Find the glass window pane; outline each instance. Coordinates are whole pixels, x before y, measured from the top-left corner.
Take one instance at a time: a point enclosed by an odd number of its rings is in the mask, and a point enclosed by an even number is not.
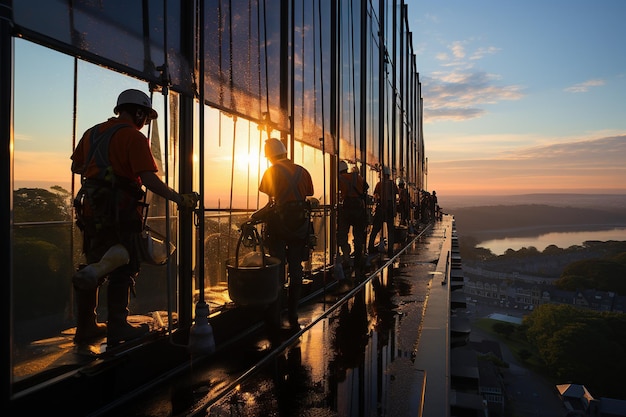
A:
[[[13,264],[12,274],[13,290],[13,379],[18,381],[68,364],[54,361],[60,343],[72,344],[76,318],[75,299],[71,279],[77,266],[83,261],[81,254],[82,237],[74,222],[73,198],[80,186],[80,178],[72,176],[70,167],[73,148],[86,129],[113,116],[118,93],[127,88],[136,88],[148,93],[148,84],[82,61],[75,67],[74,58],[20,39],[15,39],[14,159],[13,184],[14,223],[12,244]],[[153,311],[167,311],[169,290],[167,268],[144,266],[137,280],[137,297],[131,300],[130,313],[153,317]],[[157,146],[164,152],[166,135],[164,131],[165,99],[156,95],[152,101],[161,118],[153,126],[143,131],[152,138],[153,152]],[[152,226],[164,223],[164,212],[153,212]],[[96,309],[100,322],[106,319],[105,305],[101,303]],[[174,244],[176,225],[174,217],[170,223]],[[76,138],[74,134],[74,117],[76,117]],[[170,173],[175,172],[175,167],[170,166]]]

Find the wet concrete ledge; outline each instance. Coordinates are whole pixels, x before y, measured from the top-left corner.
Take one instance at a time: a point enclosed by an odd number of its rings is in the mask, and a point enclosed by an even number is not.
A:
[[[446,276],[449,284],[451,236],[452,219],[445,216],[442,221],[429,225],[419,237],[421,244],[410,244],[402,248],[396,259],[382,261],[381,269],[385,269],[404,255],[415,256],[420,250],[418,246],[427,245],[430,259],[436,259],[436,271],[430,276],[431,282],[422,324],[407,326],[403,331],[410,332],[410,337],[420,342],[403,346],[395,346],[395,354],[400,355],[391,362],[392,366],[401,367],[410,372],[387,373],[384,389],[391,389],[386,401],[390,408],[397,406],[403,409],[402,413],[389,412],[388,416],[403,415],[445,417],[449,415],[449,377],[448,364],[450,316],[449,285],[441,285],[442,277]],[[93,372],[81,372],[82,378],[70,378],[75,381],[71,388],[63,384],[55,384],[56,391],[38,397],[39,401],[29,403],[40,412],[67,396],[62,391],[73,393],[75,415],[86,415],[94,412],[98,415],[121,415],[115,411],[123,408],[127,411],[134,398],[148,395],[150,405],[156,401],[154,394],[158,386],[167,384],[164,380],[185,380],[190,367],[197,369],[202,359],[189,361],[187,350],[169,344],[167,338],[162,338],[139,351],[129,352],[115,361],[93,366]],[[254,333],[259,326],[259,314],[252,314],[254,309],[233,309],[211,321],[221,350],[228,350],[241,339],[232,336]],[[153,369],[155,364],[165,365],[171,371],[165,374],[152,373],[147,375],[146,369]],[[312,284],[302,307],[307,305],[306,298],[313,297],[317,289]],[[151,381],[144,385],[135,379],[140,377]],[[135,378],[122,377],[122,370]],[[118,380],[116,384],[106,383],[112,380]],[[100,385],[100,390],[88,389]],[[213,358],[207,358],[206,362],[211,363]],[[195,408],[202,408],[198,402]],[[318,319],[316,314],[311,319]],[[25,410],[30,408],[23,404]],[[169,395],[168,389],[163,390]]]
[[[424,314],[423,322],[414,365],[416,369],[424,370],[426,380],[421,413],[413,415],[428,417],[445,417],[450,415],[449,390],[450,386],[449,375],[450,327],[450,288],[448,284],[450,280],[450,259],[452,228],[452,216],[444,216],[442,221],[436,222],[429,238],[434,242],[440,241],[441,249],[436,268],[437,274],[433,274],[430,290]],[[446,279],[446,284],[442,284],[442,279]]]

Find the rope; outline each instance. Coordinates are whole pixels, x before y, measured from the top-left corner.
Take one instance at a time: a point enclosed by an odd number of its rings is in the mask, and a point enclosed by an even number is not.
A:
[[[230,195],[229,200],[229,213],[228,248],[227,252],[230,257],[230,251],[231,241],[230,236],[232,229],[232,222],[233,200],[234,174],[235,157],[236,141],[236,133],[237,117],[233,115],[233,136],[232,145],[231,168]]]
[[[301,19],[302,24],[301,35],[301,53],[302,57],[301,74],[301,78],[304,84],[305,76],[305,70],[304,72],[305,64],[305,53],[304,48],[305,41],[304,28],[305,8],[303,4],[302,8]],[[300,107],[301,111],[301,120],[302,136],[306,135],[305,134],[305,102],[304,98],[305,96],[304,91],[301,95],[301,103]],[[314,64],[314,72],[316,66]],[[315,108],[314,110],[314,118],[315,116]]]
[[[261,43],[258,41],[261,37],[260,31],[261,29],[261,24],[260,7],[257,7],[257,61],[259,75],[258,78],[258,87],[259,97],[262,98],[261,91],[262,88],[261,79],[262,74],[261,69]],[[257,182],[261,181],[260,180],[261,159],[262,139],[262,131],[263,130],[259,129],[259,151],[257,159]],[[258,210],[260,206],[260,192],[257,186],[256,201],[256,209]],[[259,115],[262,115],[262,102],[260,98],[258,102],[259,106]],[[266,83],[266,90],[265,94],[266,100],[268,95],[267,82]],[[267,52],[265,47],[264,52],[267,58]],[[267,79],[267,65],[266,67],[266,81]],[[267,59],[265,59],[265,63],[267,63]],[[265,33],[265,26],[264,28],[263,27]],[[269,115],[269,108],[268,113]]]
[[[356,164],[357,158],[357,140],[356,117],[356,102],[355,97],[356,97],[355,74],[355,64],[354,60],[351,60],[352,66],[352,70],[351,74],[352,80],[352,107],[351,109],[353,122],[352,126],[353,128],[354,148],[354,160]],[[351,53],[353,57],[355,53],[354,44],[354,24],[353,5],[353,0],[350,0],[350,14],[349,19],[351,27],[350,31],[351,43]]]
[[[264,48],[265,68],[265,92],[267,116],[266,121],[267,123],[270,119],[269,96],[268,65],[267,52],[267,48]],[[267,27],[266,4],[265,0],[263,2],[263,25],[264,45],[267,45]],[[271,127],[268,122],[267,129],[267,134],[269,139],[271,131]]]
[[[204,19],[205,13],[204,2],[200,2],[199,9],[199,58],[199,72],[200,76],[199,85],[199,97],[200,95],[199,115],[199,189],[201,196],[196,214],[196,233],[197,243],[196,252],[197,256],[196,261],[196,265],[199,297],[196,306],[196,315],[198,311],[198,306],[205,303],[204,250],[205,215],[204,206],[204,192],[205,188],[204,181],[205,177],[204,173],[205,141],[204,133],[205,129],[205,83],[204,76],[205,72],[204,35]]]
[[[326,169],[325,134],[324,90],[322,56],[322,33],[321,4],[321,0],[318,0],[318,21],[320,30],[318,31],[320,48],[319,54],[320,70],[321,107],[322,125],[322,139],[323,175],[323,195],[324,219],[326,219],[327,198],[326,185],[326,178],[327,174]],[[328,263],[327,254],[328,250],[327,246],[328,234],[327,227],[324,227],[324,255],[323,278],[323,287],[325,292],[327,280],[327,270],[326,266]],[[315,103],[317,99],[317,90],[316,86],[317,78],[314,71],[314,87]],[[313,28],[315,31],[315,25],[313,21]],[[314,49],[314,57],[317,56]],[[313,66],[317,69],[317,64]],[[315,107],[317,110],[317,103]]]
[[[248,52],[247,61],[247,65],[249,69],[251,66],[251,40],[251,25],[252,15],[251,17],[252,9],[250,0],[248,2],[248,47],[247,54]],[[250,165],[248,162],[247,167],[246,195],[246,210],[250,211],[249,210],[250,192]],[[250,141],[251,135],[251,122],[252,121],[248,120],[248,159],[251,153],[251,145]]]

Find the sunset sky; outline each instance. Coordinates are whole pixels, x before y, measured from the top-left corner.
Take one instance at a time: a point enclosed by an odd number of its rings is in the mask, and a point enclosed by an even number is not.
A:
[[[626,193],[626,0],[536,0],[514,1],[488,0],[408,0],[409,26],[412,33],[424,104],[424,137],[429,170],[427,188],[440,194],[516,194],[530,192]]]
[[[513,194],[545,192],[626,193],[626,0],[407,0],[409,21],[424,100],[424,138],[428,162],[427,191],[436,190],[439,195]],[[67,111],[72,103],[71,79],[59,79],[58,74],[73,73],[73,61],[40,47],[18,39],[16,53],[19,69],[15,75],[16,87],[25,103],[16,107],[16,179],[29,186],[41,182],[41,171],[53,185],[68,181],[70,147],[65,144],[72,135]],[[134,86],[119,81],[117,77],[88,63],[79,63],[80,79],[85,85],[107,81],[116,87],[96,97],[82,97],[78,132],[109,116],[119,90]],[[49,123],[67,121],[65,128],[54,131],[58,138],[50,138]],[[47,101],[30,100],[38,94],[54,97],[58,106],[49,106]],[[45,58],[46,66],[30,63]],[[46,137],[45,141],[31,140],[37,137]]]

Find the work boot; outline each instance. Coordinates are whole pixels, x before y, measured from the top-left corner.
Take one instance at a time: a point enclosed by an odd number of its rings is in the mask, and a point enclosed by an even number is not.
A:
[[[98,287],[92,290],[83,290],[75,289],[77,313],[77,320],[74,341],[77,345],[88,344],[92,343],[106,336],[107,332],[107,328],[106,324],[97,322],[97,315],[96,310],[98,299]]]
[[[107,251],[98,262],[87,265],[79,269],[73,277],[73,283],[75,288],[83,290],[92,290],[100,285],[102,279],[111,272],[119,267],[129,263],[129,254],[126,248],[120,244],[116,244],[107,250]]]
[[[130,324],[127,320],[129,313],[128,307],[131,287],[133,285],[131,281],[109,281],[108,290],[108,312],[107,335],[107,346],[114,346],[122,342],[140,338],[149,333],[150,329],[149,325],[143,324],[137,326]]]
[[[291,280],[288,295],[287,305],[288,309],[288,315],[289,325],[291,330],[300,330],[300,327],[298,319],[298,308],[301,294],[302,290],[302,285],[301,281],[295,280]]]

